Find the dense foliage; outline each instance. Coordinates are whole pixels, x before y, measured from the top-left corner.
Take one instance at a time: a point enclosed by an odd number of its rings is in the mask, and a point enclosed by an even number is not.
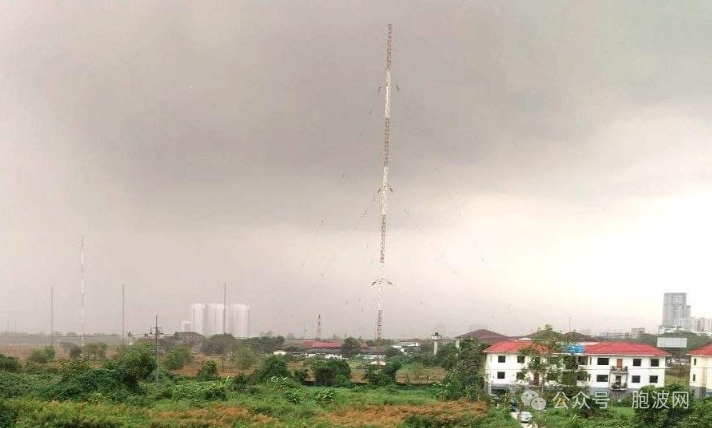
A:
[[[324,361],[317,361],[312,365],[312,369],[314,377],[314,384],[317,386],[327,386],[331,387],[338,386],[346,386],[350,385],[351,369],[347,361],[331,359]]]
[[[4,371],[9,372],[18,373],[21,369],[21,365],[18,359],[13,357],[6,356],[0,353],[0,372]]]

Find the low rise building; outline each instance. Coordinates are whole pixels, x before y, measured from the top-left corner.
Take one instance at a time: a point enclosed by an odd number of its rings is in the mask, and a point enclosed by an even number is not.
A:
[[[712,344],[692,351],[688,354],[690,357],[690,387],[696,398],[703,398],[708,396],[712,396]]]
[[[573,347],[564,355],[569,355],[576,359],[579,369],[586,371],[586,379],[578,383],[592,393],[603,391],[609,392],[612,396],[618,396],[638,390],[648,384],[656,387],[665,386],[665,377],[666,359],[670,354],[650,345],[624,342],[588,342]],[[494,344],[486,349],[485,377],[488,392],[505,392],[514,387],[523,387],[540,384],[543,380],[537,378],[535,373],[527,377],[523,376],[523,371],[530,362],[530,357],[519,354],[522,350],[532,345],[532,340],[510,340]]]

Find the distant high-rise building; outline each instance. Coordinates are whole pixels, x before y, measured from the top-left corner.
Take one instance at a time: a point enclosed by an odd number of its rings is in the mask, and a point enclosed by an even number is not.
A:
[[[190,306],[190,322],[192,330],[193,331],[199,334],[204,335],[206,334],[205,330],[206,314],[206,305],[201,303],[197,303]]]
[[[204,336],[210,336],[219,334],[223,334],[224,304],[212,303],[207,305],[205,331]]]
[[[233,321],[231,333],[238,338],[249,338],[249,313],[250,307],[246,305],[240,304],[232,305],[232,309],[231,313],[233,317]]]
[[[687,293],[665,293],[664,295],[663,314],[662,327],[667,328],[671,328],[676,327],[683,328],[684,320],[689,319],[691,310],[689,304],[688,306],[686,301]]]
[[[234,304],[230,305],[225,309],[223,304],[214,303],[208,304],[197,303],[190,306],[190,321],[184,321],[181,326],[182,331],[192,331],[205,336],[227,333],[239,338],[249,338],[249,313],[250,307],[243,304]],[[225,322],[223,325],[223,317],[226,316]]]

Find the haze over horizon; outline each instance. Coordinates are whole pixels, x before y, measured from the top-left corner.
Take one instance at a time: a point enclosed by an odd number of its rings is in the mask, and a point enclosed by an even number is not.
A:
[[[323,336],[347,334],[371,339],[375,334],[376,288],[369,286],[378,275],[380,157],[382,148],[385,25],[394,23],[392,120],[387,275],[396,285],[385,290],[384,337],[428,336],[435,331],[455,336],[478,324],[504,334],[523,334],[551,322],[557,328],[625,331],[638,326],[653,330],[661,323],[663,292],[687,292],[693,316],[712,317],[712,292],[707,247],[712,238],[712,124],[712,40],[709,36],[712,5],[704,2],[606,1],[583,4],[564,2],[389,2],[352,6],[339,2],[179,2],[13,2],[0,5],[0,315],[0,331],[9,322],[23,332],[49,331],[49,288],[55,285],[55,330],[79,332],[80,239],[86,240],[86,332],[120,332],[121,284],[127,284],[127,331],[144,333],[157,313],[166,331],[178,330],[192,302],[221,302],[223,283],[229,286],[228,301],[251,305],[251,331],[314,335],[317,315],[322,314]]]

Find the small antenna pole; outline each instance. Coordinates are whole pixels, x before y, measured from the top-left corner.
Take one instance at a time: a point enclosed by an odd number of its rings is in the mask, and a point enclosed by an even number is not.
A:
[[[82,233],[81,240],[81,248],[80,261],[81,267],[80,278],[81,300],[80,314],[81,330],[81,337],[80,341],[82,349],[84,348],[85,340],[85,269],[84,265],[85,261],[84,248],[84,236]]]
[[[223,303],[223,311],[222,328],[222,332],[224,336],[226,333],[226,319],[227,297],[226,299],[227,293],[227,284],[224,284]]]
[[[51,312],[50,316],[51,320],[50,325],[50,345],[53,349],[54,347],[54,288],[55,287],[51,286],[50,295],[50,304],[51,308],[50,312]]]
[[[121,290],[122,294],[122,318],[121,337],[121,341],[125,346],[125,284],[122,284]]]

